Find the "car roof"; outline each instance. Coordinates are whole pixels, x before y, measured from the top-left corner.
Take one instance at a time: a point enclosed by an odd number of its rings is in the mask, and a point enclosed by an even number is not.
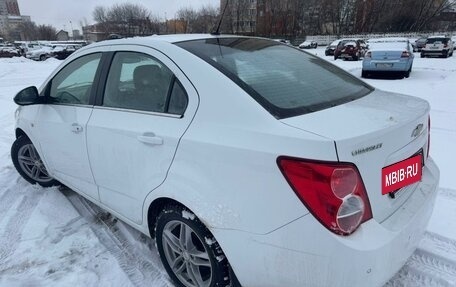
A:
[[[214,38],[229,38],[234,37],[238,38],[243,36],[231,35],[222,35],[200,34],[174,34],[170,35],[155,35],[143,37],[136,37],[117,39],[101,41],[90,45],[92,47],[111,45],[125,44],[134,45],[146,45],[155,43],[159,42],[163,42],[174,43],[187,41],[207,39]]]
[[[364,40],[361,38],[343,38],[338,40],[342,41],[353,41]]]
[[[432,36],[428,37],[428,39],[439,38],[450,38],[444,35],[439,35],[437,36]]]

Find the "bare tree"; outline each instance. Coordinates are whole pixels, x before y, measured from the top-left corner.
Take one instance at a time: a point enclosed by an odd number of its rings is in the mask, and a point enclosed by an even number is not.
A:
[[[47,41],[57,40],[57,31],[53,26],[49,25],[41,25],[37,26],[37,38],[41,40],[49,40]]]
[[[37,26],[34,22],[30,21],[24,21],[18,27],[24,39],[23,40],[29,41],[38,40],[37,30]]]
[[[129,3],[124,3],[122,4],[115,4],[109,8],[106,8],[102,6],[97,6],[92,13],[93,18],[98,24],[101,29],[107,34],[115,33],[124,36],[131,36],[140,35],[140,36],[153,34],[159,32],[159,26],[160,26],[158,17],[152,16],[149,10],[142,5]]]
[[[194,33],[194,24],[196,21],[198,17],[198,13],[192,8],[188,7],[186,8],[182,8],[177,11],[176,15],[177,19],[178,19],[184,23],[185,34],[186,33]]]

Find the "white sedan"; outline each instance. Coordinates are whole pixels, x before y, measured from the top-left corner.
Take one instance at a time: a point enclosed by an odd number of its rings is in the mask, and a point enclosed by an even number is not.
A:
[[[64,184],[145,234],[154,238],[165,268],[177,286],[369,286],[380,286],[398,271],[415,249],[423,234],[433,208],[440,172],[429,155],[429,103],[416,98],[377,90],[324,60],[289,46],[267,39],[230,36],[193,35],[176,35],[106,41],[85,47],[72,54],[48,79],[40,88],[30,87],[16,94],[16,138],[11,151],[12,159],[19,173],[30,183],[45,186]]]

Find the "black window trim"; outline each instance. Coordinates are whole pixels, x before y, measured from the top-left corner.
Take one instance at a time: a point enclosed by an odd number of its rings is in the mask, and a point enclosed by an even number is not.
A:
[[[142,52],[137,51],[125,50],[117,50],[115,51],[105,52],[104,58],[102,58],[102,68],[100,72],[100,76],[99,80],[97,84],[97,91],[94,100],[94,107],[109,110],[115,110],[129,112],[134,112],[144,114],[148,114],[158,116],[163,116],[175,118],[184,118],[186,112],[188,107],[189,99],[187,92],[176,76],[174,72],[155,56]],[[165,102],[165,112],[159,112],[140,110],[124,108],[116,107],[107,107],[103,106],[103,100],[105,92],[107,81],[112,64],[116,53],[126,52],[133,53],[142,54],[146,56],[151,57],[159,62],[170,70],[172,74],[172,76],[168,90],[167,98]],[[187,104],[182,114],[179,115],[175,114],[171,114],[168,112],[169,104],[174,86],[175,81],[179,84],[184,92],[185,96],[187,100]]]
[[[356,94],[347,96],[343,98],[333,101],[331,105],[327,103],[323,103],[305,107],[301,107],[290,109],[279,108],[268,101],[262,96],[238,77],[221,65],[212,60],[210,57],[202,55],[196,52],[196,49],[189,49],[181,47],[179,44],[203,41],[213,38],[206,38],[204,39],[188,40],[176,42],[173,43],[179,47],[204,61],[219,71],[231,80],[242,89],[263,107],[268,112],[278,120],[289,118],[306,114],[326,109],[331,107],[340,105],[361,98],[359,94],[365,94],[363,97],[367,96],[375,90],[375,88],[365,82],[362,81],[350,73],[335,65],[333,66],[341,72],[356,80],[370,91],[367,93],[361,91]],[[244,37],[218,37],[215,39],[222,39],[226,38],[230,39],[234,38],[245,39],[254,39],[269,40],[264,38],[250,37]],[[296,50],[309,55],[317,59],[318,57],[295,47]],[[279,42],[277,45],[281,45]]]

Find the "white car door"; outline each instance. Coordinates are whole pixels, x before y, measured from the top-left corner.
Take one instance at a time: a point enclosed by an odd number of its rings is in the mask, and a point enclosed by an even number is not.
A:
[[[92,169],[96,182],[99,187],[100,201],[109,208],[138,224],[142,223],[142,210],[145,197],[163,182],[173,159],[180,139],[189,125],[197,109],[198,99],[197,93],[186,77],[173,62],[162,54],[150,48],[126,45],[116,47],[106,81],[104,91],[97,91],[104,96],[101,104],[95,106],[87,127],[88,151]]]
[[[36,120],[37,135],[45,159],[52,175],[57,179],[69,187],[85,194],[95,200],[99,200],[98,191],[90,167],[87,150],[86,135],[86,126],[94,107],[90,103],[90,97],[95,91],[94,84],[102,53],[94,53],[79,57],[60,70],[51,80],[45,88],[47,103],[41,107]]]

